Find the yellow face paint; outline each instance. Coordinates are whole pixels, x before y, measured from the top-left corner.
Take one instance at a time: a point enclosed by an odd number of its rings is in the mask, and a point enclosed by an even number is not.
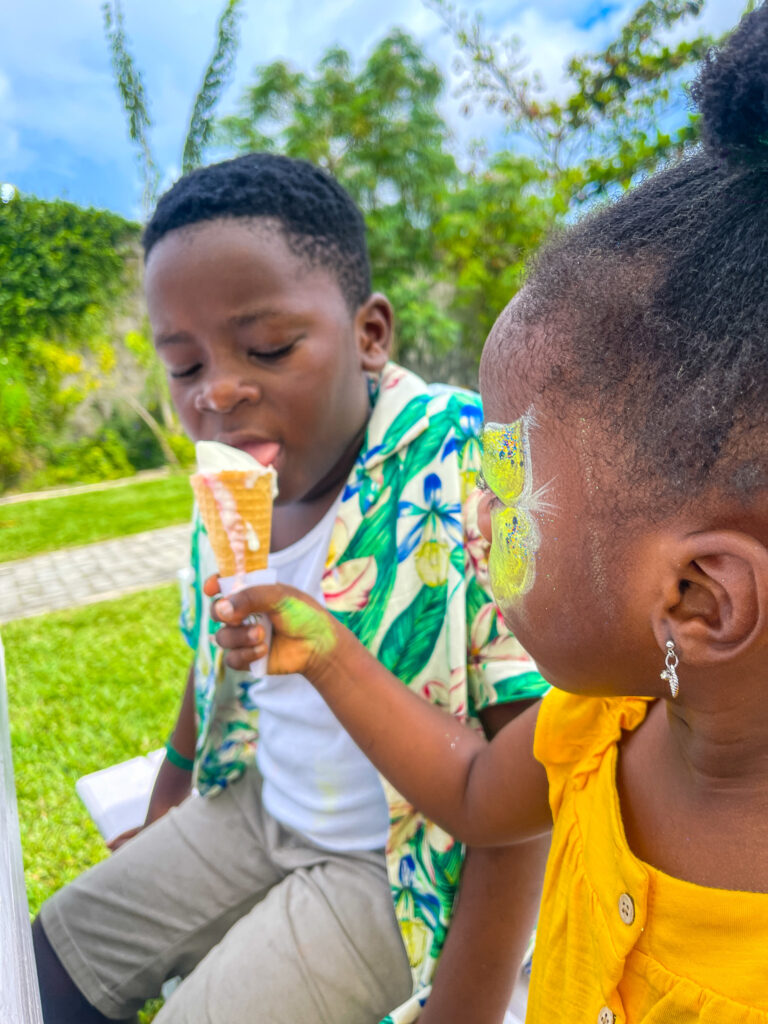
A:
[[[489,423],[483,427],[482,437],[481,473],[486,486],[500,501],[491,510],[492,542],[489,560],[489,575],[494,596],[500,605],[518,600],[531,588],[535,577],[535,556],[540,544],[539,530],[533,514],[535,501],[533,491],[529,436],[530,418],[526,416],[508,425]]]

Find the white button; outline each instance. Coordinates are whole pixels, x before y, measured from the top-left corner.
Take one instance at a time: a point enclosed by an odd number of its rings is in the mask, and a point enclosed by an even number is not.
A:
[[[622,893],[619,898],[618,903],[619,912],[622,920],[628,926],[634,922],[635,916],[635,909],[632,897],[627,893]]]
[[[615,1016],[608,1006],[604,1006],[600,1011],[597,1019],[599,1024],[614,1024],[615,1020]]]

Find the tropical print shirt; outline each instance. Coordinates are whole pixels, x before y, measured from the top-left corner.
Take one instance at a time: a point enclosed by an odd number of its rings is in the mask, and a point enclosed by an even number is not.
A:
[[[494,703],[539,697],[547,687],[530,659],[506,628],[489,592],[487,573],[487,545],[477,528],[478,493],[473,489],[480,456],[478,433],[482,418],[479,395],[443,385],[427,386],[420,378],[394,364],[388,364],[372,394],[373,407],[365,441],[341,497],[322,584],[326,606],[405,685],[446,712],[479,727],[478,712]],[[392,1024],[415,1021],[428,994],[435,966],[445,941],[464,853],[462,845],[428,820],[382,779],[390,811],[390,829],[386,852],[393,902],[413,974],[413,997],[384,1020]],[[182,628],[195,653],[195,694],[198,729],[195,775],[199,791],[210,796],[237,779],[254,760],[258,734],[258,710],[250,695],[253,678],[227,668],[212,637],[218,625],[209,618],[209,601],[202,592],[206,538],[198,514],[194,517],[191,564],[182,611]]]

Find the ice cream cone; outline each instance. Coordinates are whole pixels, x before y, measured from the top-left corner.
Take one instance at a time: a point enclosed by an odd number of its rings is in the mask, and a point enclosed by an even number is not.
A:
[[[257,474],[248,470],[221,470],[214,473],[198,473],[190,477],[198,505],[216,559],[220,577],[240,575],[256,570],[266,568],[269,555],[274,484],[274,473]]]

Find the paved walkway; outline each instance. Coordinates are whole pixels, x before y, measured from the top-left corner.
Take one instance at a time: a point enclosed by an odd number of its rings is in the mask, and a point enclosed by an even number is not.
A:
[[[184,524],[78,547],[65,549],[20,560],[0,564],[0,623],[79,605],[94,603],[124,594],[174,581],[177,577],[177,571],[188,563],[189,543],[189,524]]]
[[[156,469],[140,471],[130,477],[96,483],[57,487],[35,492],[26,492],[0,497],[0,506],[31,501],[53,499],[65,496],[113,489],[131,485],[141,482],[164,478],[169,476],[171,471],[166,467]]]

